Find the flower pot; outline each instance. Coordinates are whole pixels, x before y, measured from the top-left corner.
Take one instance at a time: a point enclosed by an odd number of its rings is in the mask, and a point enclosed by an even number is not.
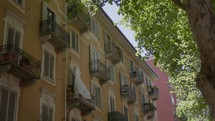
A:
[[[15,62],[15,55],[12,53],[4,53],[3,56],[3,61],[10,61]]]
[[[29,60],[24,59],[20,61],[20,66],[28,70],[30,70],[30,64]]]

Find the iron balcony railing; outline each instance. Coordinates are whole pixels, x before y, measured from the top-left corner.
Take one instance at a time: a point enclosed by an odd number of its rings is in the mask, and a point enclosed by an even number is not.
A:
[[[47,41],[51,41],[49,42],[55,46],[55,47],[60,48],[70,47],[70,36],[68,32],[54,21],[50,19],[48,19],[40,21],[40,35],[42,36],[47,34],[51,34],[52,36],[52,38]]]
[[[8,44],[0,47],[0,68],[1,68],[7,71],[13,75],[17,77],[22,79],[24,82],[25,83],[29,82],[31,80],[33,81],[39,79],[40,77],[41,69],[41,65],[40,61],[39,61],[33,57],[29,54],[22,50],[12,44]]]
[[[67,7],[67,12],[69,20],[68,22],[69,26],[71,23],[74,27],[75,26],[80,29],[80,32],[83,33],[88,30],[90,30],[90,26],[91,22],[90,16],[85,12],[83,10],[79,11],[78,12],[77,8],[74,7],[76,6],[70,5],[68,6]]]
[[[90,63],[90,73],[95,76],[99,79],[101,84],[105,83],[106,81],[110,80],[110,77],[108,73],[108,68],[104,65],[106,64],[104,64],[98,59],[94,60],[91,60]]]
[[[109,112],[108,115],[108,121],[128,121],[128,118],[124,115],[121,113],[117,111],[113,111],[115,112]]]
[[[130,105],[131,104],[135,102],[136,100],[136,92],[135,88],[129,87],[128,101],[127,103]]]
[[[151,111],[155,111],[156,109],[156,107],[151,103],[144,103],[143,106],[143,111],[146,115],[147,114]]]
[[[83,97],[83,96],[79,94],[75,95],[74,93],[68,92],[67,94],[67,98],[68,108],[70,109],[77,108],[83,111],[84,114],[89,114],[93,109],[94,111],[95,107],[93,103],[92,99],[87,99]]]
[[[151,87],[153,86],[149,87],[148,93],[151,100],[152,99],[154,101],[156,101],[159,97],[159,89],[155,86]]]
[[[114,63],[117,63],[121,61],[122,59],[122,53],[120,48],[112,41],[107,41],[106,39],[105,44],[105,51],[106,57]]]
[[[155,111],[150,111],[147,116],[147,118],[148,120],[153,118],[155,115]]]
[[[136,85],[142,84],[144,82],[143,73],[141,75],[141,71],[137,68],[136,69],[130,72],[130,76],[133,81],[134,81]]]

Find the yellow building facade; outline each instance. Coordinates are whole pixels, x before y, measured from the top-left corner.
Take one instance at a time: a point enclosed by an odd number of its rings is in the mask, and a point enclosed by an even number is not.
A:
[[[74,12],[75,5],[69,5],[63,0],[51,0],[47,3],[42,0],[0,0],[0,46],[0,121],[143,121],[156,120],[156,107],[153,105],[158,98],[158,89],[153,84],[153,80],[157,80],[157,77],[147,64],[134,54],[137,52],[131,44],[121,32],[113,23],[106,13],[102,10],[98,11],[96,15],[92,16],[83,11],[74,14],[67,18],[67,12]]]

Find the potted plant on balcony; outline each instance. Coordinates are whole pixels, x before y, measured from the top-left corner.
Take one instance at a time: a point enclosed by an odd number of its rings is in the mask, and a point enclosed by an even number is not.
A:
[[[15,55],[13,51],[13,46],[9,45],[5,45],[3,49],[5,52],[3,54],[3,61],[10,61],[14,62],[15,60]]]
[[[28,56],[24,54],[22,54],[22,57],[20,61],[20,66],[24,68],[29,70],[30,68],[30,61]]]

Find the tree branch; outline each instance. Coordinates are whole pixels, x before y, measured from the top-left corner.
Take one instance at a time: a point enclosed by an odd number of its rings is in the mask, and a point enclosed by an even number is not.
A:
[[[172,0],[174,3],[182,9],[185,10],[185,4],[181,3],[181,1],[177,0]]]

